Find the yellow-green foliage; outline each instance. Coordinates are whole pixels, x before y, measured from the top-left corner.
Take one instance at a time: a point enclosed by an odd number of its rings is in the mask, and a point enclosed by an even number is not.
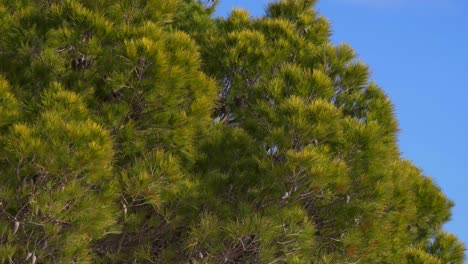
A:
[[[217,1],[173,0],[44,0],[1,1],[0,9],[0,263],[383,263],[463,263],[465,247],[454,235],[444,232],[442,226],[450,217],[451,203],[432,180],[410,162],[401,158],[397,143],[398,126],[391,101],[377,85],[369,80],[370,70],[347,44],[331,45],[329,22],[313,8],[314,0],[281,0],[269,2],[265,17],[252,18],[246,10],[235,9],[227,18],[212,18]]]

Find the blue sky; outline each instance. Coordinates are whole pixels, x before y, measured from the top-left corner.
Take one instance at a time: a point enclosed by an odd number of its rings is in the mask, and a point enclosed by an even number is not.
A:
[[[468,89],[468,0],[322,0],[316,6],[320,13],[331,21],[333,34],[332,39],[334,43],[348,42],[372,70],[372,79],[377,82],[392,99],[400,125],[399,144],[403,157],[411,160],[423,170],[425,174],[433,177],[446,195],[457,204],[452,211],[452,221],[446,224],[445,229],[454,233],[468,245]],[[253,16],[263,15],[268,0],[221,0],[215,15],[222,16],[229,14],[233,6],[248,9]]]

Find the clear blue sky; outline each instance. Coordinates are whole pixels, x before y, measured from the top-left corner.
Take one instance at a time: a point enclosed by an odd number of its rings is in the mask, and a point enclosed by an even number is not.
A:
[[[404,157],[411,160],[423,170],[425,174],[433,177],[446,195],[457,204],[452,212],[452,221],[445,225],[446,230],[454,233],[468,245],[468,11],[468,0],[322,0],[316,6],[320,13],[331,21],[333,34],[332,39],[334,43],[348,42],[372,70],[372,79],[377,82],[392,99],[400,125],[399,146]],[[252,16],[262,16],[268,0],[221,0],[215,15],[224,16],[230,13],[233,6],[248,9]]]

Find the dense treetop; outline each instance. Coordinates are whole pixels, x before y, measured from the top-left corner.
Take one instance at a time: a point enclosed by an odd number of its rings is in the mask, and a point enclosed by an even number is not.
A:
[[[216,5],[213,1],[175,0],[119,0],[115,1],[37,0],[0,0],[0,263],[374,263],[463,263],[465,247],[455,236],[444,231],[441,226],[449,220],[452,204],[432,181],[409,161],[401,158],[397,144],[398,126],[389,97],[369,78],[369,69],[346,44],[331,45],[329,22],[315,11],[312,0],[281,0],[269,4],[265,17],[252,18],[245,10],[234,10],[228,18],[211,18]]]

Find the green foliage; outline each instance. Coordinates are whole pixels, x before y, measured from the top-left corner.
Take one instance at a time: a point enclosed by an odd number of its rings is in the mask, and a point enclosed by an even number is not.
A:
[[[401,158],[396,141],[398,126],[390,100],[370,78],[370,71],[347,44],[331,45],[329,23],[313,9],[314,0],[282,0],[270,3],[265,17],[251,18],[246,10],[235,10],[225,19],[211,17],[217,1],[169,0],[105,1],[23,1],[0,2],[0,138],[0,263],[214,263],[464,263],[464,245],[454,236],[443,231],[442,226],[449,218],[452,204],[430,178],[409,162]]]
[[[0,129],[4,129],[16,121],[19,117],[20,111],[18,102],[14,96],[11,92],[9,84],[1,75],[0,77],[0,115],[2,118],[0,121]]]
[[[111,178],[113,151],[109,133],[98,124],[88,118],[89,113],[78,95],[72,92],[64,91],[58,84],[54,84],[43,94],[42,103],[38,107],[40,111],[31,122],[22,122],[18,119],[2,137],[2,166],[1,175],[2,189],[0,193],[2,204],[2,212],[0,220],[5,227],[14,227],[2,230],[2,239],[5,244],[1,246],[1,250],[8,253],[2,255],[3,261],[11,260],[19,263],[29,252],[44,262],[58,261],[62,262],[77,261],[81,263],[92,263],[92,253],[89,248],[89,242],[102,237],[114,225],[116,212],[113,208],[113,201],[116,196],[115,182]]]

